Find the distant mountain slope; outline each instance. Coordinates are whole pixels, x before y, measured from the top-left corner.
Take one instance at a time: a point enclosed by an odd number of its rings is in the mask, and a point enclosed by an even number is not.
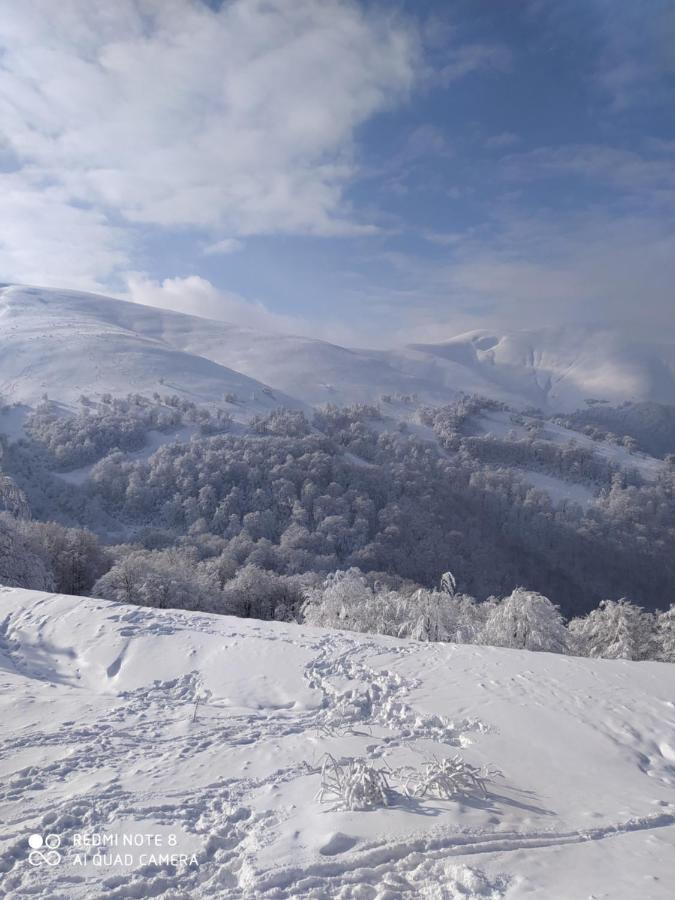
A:
[[[178,393],[197,402],[222,401],[226,393],[234,393],[252,409],[264,410],[276,405],[299,405],[290,398],[274,398],[262,383],[199,355],[179,350],[163,339],[160,317],[153,310],[134,304],[90,294],[19,287],[0,288],[0,394],[12,401],[35,403],[44,394],[63,402],[72,402],[82,394],[143,392]]]
[[[570,326],[563,328],[497,335],[481,330],[467,333],[442,343],[413,345],[409,348],[421,356],[433,358],[441,368],[454,372],[458,365],[482,378],[498,392],[508,392],[528,398],[542,408],[568,410],[583,407],[589,397],[612,401],[629,400],[649,400],[662,403],[675,404],[675,344],[647,345],[607,328]],[[491,394],[489,386],[484,392]]]
[[[0,391],[15,400],[31,401],[47,392],[62,400],[87,392],[149,390],[161,385],[199,400],[222,399],[224,391],[257,398],[265,405],[274,405],[262,382],[287,395],[275,398],[286,405],[379,401],[383,395],[417,395],[418,402],[441,406],[460,391],[486,395],[518,407],[533,405],[552,411],[570,411],[584,406],[588,397],[615,402],[626,400],[675,404],[675,344],[640,344],[606,328],[573,328],[504,334],[474,331],[437,344],[417,344],[391,351],[354,350],[311,338],[264,332],[86,293],[11,286],[0,288]]]
[[[568,421],[571,426],[577,428],[589,427],[619,435],[627,435],[633,437],[640,449],[653,456],[662,457],[670,453],[675,453],[675,407],[652,402],[634,403],[627,402],[616,407],[599,404],[573,414]]]

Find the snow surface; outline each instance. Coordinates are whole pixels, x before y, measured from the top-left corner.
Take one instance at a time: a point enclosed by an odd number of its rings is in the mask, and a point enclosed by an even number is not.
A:
[[[585,484],[570,481],[536,471],[524,469],[518,469],[524,480],[539,491],[546,493],[555,504],[568,503],[576,503],[585,509],[592,504],[597,492]]]
[[[125,606],[89,599],[0,588],[1,789],[0,891],[10,898],[252,897],[369,898],[608,898],[623,900],[671,898],[675,868],[675,665],[573,658],[483,647],[426,644],[259,621]],[[338,758],[357,757],[391,769],[461,753],[470,764],[497,766],[487,798],[413,799],[394,793],[390,807],[363,812],[338,811],[317,802],[321,758],[328,751]],[[132,848],[132,859],[116,865],[75,864],[73,841],[95,835],[157,835],[164,849]],[[30,866],[28,836],[52,833],[60,838],[61,863]],[[197,860],[174,868],[140,860],[140,853],[166,853],[171,834],[176,834],[176,851]],[[130,850],[105,850],[103,861]]]
[[[461,365],[477,373],[500,389],[529,398],[534,405],[553,410],[571,410],[583,407],[588,398],[616,401],[646,397],[658,402],[672,403],[675,398],[675,343],[671,337],[662,344],[646,344],[606,325],[594,326],[570,326],[529,332],[523,331],[496,335],[484,330],[469,332],[438,344],[413,345],[412,349],[433,357],[441,364]]]
[[[605,441],[599,442],[582,433],[565,428],[553,422],[546,421],[541,432],[542,439],[557,443],[566,444],[573,440],[577,445],[588,448],[608,461],[616,464],[625,469],[636,468],[645,480],[655,480],[665,467],[664,461],[641,452],[631,452],[625,447]]]
[[[388,351],[352,349],[305,337],[265,332],[91,294],[16,286],[0,287],[0,392],[13,401],[32,402],[54,389],[60,400],[75,399],[83,392],[177,391],[197,400],[221,400],[225,390],[270,406],[274,399],[261,394],[263,383],[271,386],[277,402],[287,406],[378,402],[383,394],[417,395],[419,402],[438,405],[448,402],[460,391],[486,395],[518,407],[535,404],[549,411],[570,411],[585,406],[585,399],[675,401],[675,343],[640,343],[606,327],[497,334],[477,330],[437,344],[419,344]]]
[[[666,465],[662,459],[658,459],[641,452],[631,452],[627,449],[614,443],[594,441],[588,436],[548,420],[537,420],[523,416],[523,421],[537,424],[539,430],[537,434],[538,439],[561,445],[567,445],[572,442],[591,451],[625,470],[636,469],[646,481],[655,481],[664,470]],[[585,508],[591,505],[598,495],[598,488],[590,483],[585,483],[519,467],[514,467],[514,472],[520,472],[524,480],[539,490],[548,494],[554,503],[574,502]],[[505,439],[512,435],[517,439],[528,438],[528,432],[525,424],[517,424],[512,421],[512,412],[500,411],[482,412],[472,420],[471,425],[477,433]]]
[[[288,396],[273,397],[262,383],[199,355],[182,351],[169,344],[151,327],[152,317],[143,315],[147,308],[96,295],[9,286],[0,289],[0,395],[5,401],[35,404],[45,394],[64,403],[75,403],[82,394],[93,396],[108,392],[119,396],[134,392],[176,394],[195,402],[223,401],[225,393],[234,393],[245,403],[248,414],[260,413],[280,405],[295,407],[302,405]],[[238,409],[234,405],[231,412],[236,416]]]

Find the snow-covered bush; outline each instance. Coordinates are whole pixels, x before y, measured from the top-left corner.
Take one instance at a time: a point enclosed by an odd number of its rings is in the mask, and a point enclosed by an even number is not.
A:
[[[0,584],[37,590],[52,590],[54,586],[54,578],[43,555],[42,548],[32,535],[26,533],[19,527],[19,523],[6,513],[0,513]]]
[[[635,660],[649,658],[654,655],[652,631],[653,618],[637,606],[624,599],[617,601],[605,600],[585,617],[573,619],[569,624],[569,631],[574,652],[580,655],[594,657]]]
[[[53,576],[54,588],[57,592],[78,595],[84,595],[91,591],[96,582],[110,567],[112,560],[107,552],[93,533],[86,529],[67,528],[55,522],[26,522],[20,526],[40,548],[40,552]]]
[[[302,609],[302,620],[307,624],[323,627],[331,627],[363,632],[388,633],[392,625],[393,612],[388,594],[381,593],[378,597],[365,577],[357,568],[334,572],[327,576],[321,587],[308,590]]]
[[[541,594],[518,587],[504,599],[491,598],[480,603],[468,595],[421,589],[408,594],[371,585],[363,573],[354,568],[330,574],[320,586],[307,589],[299,618],[308,624],[427,641],[483,644],[508,648],[613,658],[672,660],[675,645],[672,610],[656,617],[643,611],[626,600],[604,602],[586,617],[573,619],[566,628],[558,607]]]
[[[27,498],[25,494],[9,476],[5,475],[0,472],[0,511],[4,511],[19,519],[30,519],[30,506]],[[2,456],[2,447],[0,443],[0,459]]]
[[[303,602],[302,582],[308,580],[298,576],[285,576],[248,564],[239,570],[235,576],[223,586],[220,611],[227,614],[271,620],[289,621],[295,618],[295,614]]]
[[[405,791],[410,796],[421,798],[428,795],[440,799],[451,799],[460,795],[468,796],[475,795],[487,796],[487,774],[464,760],[458,753],[455,757],[432,760],[425,762],[421,772],[410,772],[405,781]]]
[[[419,588],[411,593],[404,593],[378,585],[373,587],[360,569],[332,572],[320,586],[306,592],[306,599],[302,609],[302,620],[308,624],[427,641],[446,641],[473,642],[482,627],[481,617],[472,598],[465,595]]]
[[[329,802],[333,804],[333,808],[349,810],[368,810],[389,805],[390,789],[385,773],[364,761],[351,759],[344,762],[338,761],[330,754],[326,754],[321,768],[321,786],[317,796],[320,803]]]
[[[541,594],[521,588],[516,588],[511,594],[503,599],[495,606],[486,622],[482,637],[482,642],[490,645],[538,651],[565,652],[567,645],[567,636],[562,617],[557,607]]]
[[[657,648],[656,658],[662,661],[667,662],[675,663],[675,604],[670,606],[669,610],[658,614],[656,620],[656,630],[655,641]]]
[[[175,551],[170,550],[158,552],[135,551],[123,557],[104,575],[95,584],[92,591],[94,596],[115,601],[164,609],[173,608],[193,610],[200,609],[217,611],[218,595],[199,575],[193,562]]]

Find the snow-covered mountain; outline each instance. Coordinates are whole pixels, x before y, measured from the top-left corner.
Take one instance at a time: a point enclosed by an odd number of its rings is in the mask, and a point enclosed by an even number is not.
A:
[[[675,403],[675,340],[661,345],[648,344],[606,327],[569,326],[562,328],[498,335],[482,330],[467,333],[442,343],[415,345],[411,348],[426,357],[430,357],[454,374],[458,365],[481,376],[488,386],[480,392],[494,396],[501,391],[528,398],[542,408],[565,410],[582,407],[588,398],[619,402],[626,400],[649,400],[669,404]]]
[[[293,398],[276,395],[270,388],[258,381],[201,355],[174,346],[163,333],[163,316],[150,308],[92,294],[13,287],[0,288],[0,394],[7,400],[33,404],[46,394],[52,399],[68,403],[85,394],[94,396],[107,392],[120,395],[136,392],[178,393],[197,402],[222,401],[226,393],[235,394],[257,413],[276,405],[299,406]],[[191,319],[185,317],[184,327],[189,328]]]
[[[0,392],[10,400],[33,401],[45,393],[67,402],[83,393],[145,391],[178,392],[198,401],[221,399],[226,391],[271,406],[270,387],[284,406],[380,400],[383,395],[417,395],[420,402],[440,405],[461,391],[479,393],[517,406],[536,405],[551,411],[570,411],[583,406],[588,397],[616,402],[629,399],[675,403],[675,343],[647,344],[605,328],[574,328],[505,334],[476,331],[436,344],[417,344],[389,351],[356,350],[314,339],[259,331],[91,294],[12,286],[0,288]]]
[[[486,647],[420,643],[291,625],[120,605],[103,601],[0,588],[0,733],[2,740],[0,875],[5,897],[127,898],[131,897],[308,898],[506,898],[664,900],[671,897],[675,866],[675,666],[659,663],[594,660]],[[388,805],[361,811],[334,808],[335,796],[318,797],[326,753],[344,770],[351,758],[386,773]],[[458,754],[470,765],[488,768],[487,794],[466,791],[449,800],[411,788],[426,762]],[[163,863],[159,856],[173,853],[180,858]]]

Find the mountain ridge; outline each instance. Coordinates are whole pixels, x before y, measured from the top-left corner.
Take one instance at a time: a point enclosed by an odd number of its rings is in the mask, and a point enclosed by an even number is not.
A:
[[[222,399],[224,392],[255,396],[268,408],[273,400],[291,407],[318,406],[331,402],[340,405],[416,395],[418,402],[441,406],[462,392],[483,394],[518,408],[540,406],[548,411],[572,411],[585,406],[588,399],[617,403],[625,400],[675,403],[675,344],[634,340],[608,325],[589,328],[570,326],[532,331],[496,332],[481,328],[434,343],[415,343],[387,350],[354,349],[315,338],[265,331],[95,294],[16,285],[0,287],[0,389],[12,399],[33,401],[47,390],[49,381],[70,398],[86,389],[119,393],[157,389],[161,379],[172,381],[174,389],[203,401]],[[81,359],[89,359],[94,368],[83,385]]]

